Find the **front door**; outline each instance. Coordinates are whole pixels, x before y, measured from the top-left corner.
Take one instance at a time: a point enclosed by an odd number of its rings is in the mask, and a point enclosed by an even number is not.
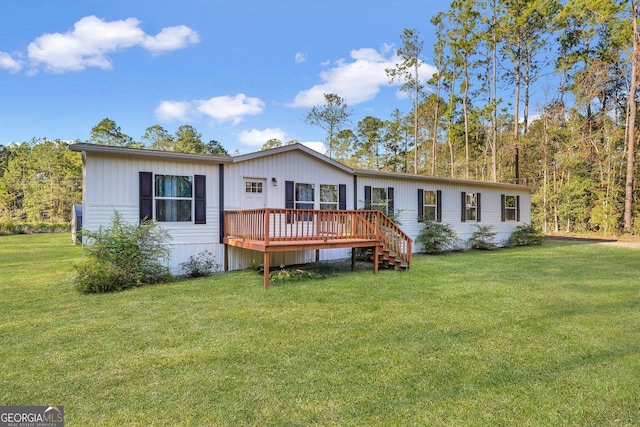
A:
[[[244,178],[244,185],[243,204],[242,209],[261,209],[266,207],[266,179],[248,178]]]

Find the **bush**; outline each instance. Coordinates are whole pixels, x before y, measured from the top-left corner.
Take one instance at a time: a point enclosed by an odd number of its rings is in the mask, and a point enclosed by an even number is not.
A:
[[[0,235],[36,234],[37,233],[52,233],[69,232],[71,227],[70,223],[59,223],[55,224],[43,222],[34,222],[28,223],[7,221],[9,222],[0,222]]]
[[[519,226],[512,232],[510,236],[506,242],[506,246],[512,247],[516,246],[539,245],[542,243],[544,237],[541,230],[538,229],[532,225],[525,224]]]
[[[288,270],[281,266],[280,270],[269,273],[271,283],[276,284],[283,284],[289,282],[294,282],[312,279],[316,279],[321,278],[321,276],[312,272],[307,271],[300,269],[296,269]]]
[[[168,242],[170,238],[167,231],[159,228],[156,222],[144,221],[138,224],[128,224],[124,223],[119,213],[115,211],[110,227],[102,227],[97,231],[83,231],[87,243],[85,247],[86,257],[84,261],[74,266],[77,273],[75,280],[75,288],[84,293],[101,293],[123,290],[132,287],[161,282],[170,279],[171,275],[168,268],[161,262],[167,260],[169,256]]]
[[[458,246],[456,242],[457,235],[449,224],[436,222],[432,220],[425,219],[423,228],[422,229],[416,238],[416,242],[422,244],[422,251],[429,254],[438,253],[448,249],[455,250]]]
[[[497,233],[493,231],[495,227],[490,225],[475,225],[476,229],[469,240],[469,244],[472,249],[489,250],[494,250],[497,246],[494,242],[495,237]]]
[[[220,269],[221,265],[216,262],[211,251],[206,250],[195,256],[190,256],[187,262],[179,264],[189,277],[203,277],[211,274],[216,270]]]

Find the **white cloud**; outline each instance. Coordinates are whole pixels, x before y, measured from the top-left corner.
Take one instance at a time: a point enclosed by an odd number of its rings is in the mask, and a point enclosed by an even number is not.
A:
[[[155,111],[155,114],[158,119],[164,121],[189,121],[200,115],[204,115],[214,119],[220,123],[230,122],[235,125],[243,121],[245,115],[256,115],[263,112],[265,104],[258,98],[248,97],[243,93],[232,96],[223,96],[215,97],[205,100],[179,101],[169,100],[162,101]]]
[[[315,141],[310,141],[308,142],[302,142],[302,144],[322,154],[326,154],[326,147],[324,143],[323,142]]]
[[[5,69],[12,73],[17,73],[22,67],[22,63],[14,58],[9,54],[4,52],[0,52],[0,69]]]
[[[164,121],[179,121],[186,122],[190,120],[193,108],[191,104],[187,102],[173,101],[162,101],[155,111],[155,114],[158,119]]]
[[[324,104],[324,93],[334,93],[344,98],[348,105],[353,105],[373,99],[384,86],[400,85],[399,81],[391,84],[385,70],[395,66],[400,60],[395,54],[385,57],[385,53],[391,50],[390,46],[384,45],[382,53],[370,48],[363,48],[351,51],[350,56],[352,61],[339,60],[335,62],[333,67],[320,73],[320,77],[323,82],[310,88],[299,92],[294,99],[288,106],[293,107],[311,107]],[[422,82],[428,80],[435,71],[435,67],[422,63],[419,70]]]
[[[260,147],[266,143],[269,139],[277,139],[285,143],[286,133],[278,128],[267,128],[263,130],[254,129],[247,131],[241,131],[238,135],[238,140],[241,146],[250,147]]]
[[[307,60],[307,54],[301,52],[297,52],[295,56],[295,62],[296,64],[300,64],[306,62]]]
[[[220,122],[231,122],[236,125],[241,122],[245,115],[256,115],[263,112],[265,105],[259,98],[249,97],[241,93],[233,97],[227,96],[213,97],[207,100],[195,100],[194,103],[196,110]]]
[[[158,35],[154,36],[147,35],[140,27],[141,22],[135,18],[107,22],[95,16],[88,16],[82,18],[74,24],[74,29],[64,33],[53,33],[41,35],[30,43],[27,50],[33,69],[37,70],[41,67],[50,72],[61,73],[71,71],[81,71],[89,67],[97,67],[103,69],[112,69],[112,63],[107,54],[135,46],[141,46],[155,54],[182,48],[189,44],[196,43],[200,40],[196,31],[184,26],[171,27],[163,28]]]
[[[181,25],[182,26],[169,27],[162,29],[161,32],[154,37],[147,36],[142,45],[150,51],[156,54],[183,48],[190,44],[195,44],[199,42],[199,36],[197,32],[188,27]]]

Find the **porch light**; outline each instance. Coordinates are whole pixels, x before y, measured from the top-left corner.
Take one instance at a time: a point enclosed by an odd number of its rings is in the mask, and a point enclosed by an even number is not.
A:
[[[271,181],[273,186],[277,186],[278,184],[277,179],[274,177],[272,177]]]

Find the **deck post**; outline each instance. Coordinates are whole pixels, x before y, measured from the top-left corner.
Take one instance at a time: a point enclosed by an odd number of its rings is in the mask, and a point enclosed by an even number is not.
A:
[[[355,271],[356,259],[356,248],[354,247],[352,248],[351,249],[351,271]]]
[[[228,253],[229,249],[228,248],[228,244],[224,244],[224,256],[223,254],[224,262],[223,260],[224,267],[224,271],[228,271],[229,269]]]
[[[266,251],[264,253],[263,263],[264,269],[264,289],[267,289],[269,286],[269,273],[270,257],[270,253]]]
[[[376,274],[378,273],[379,261],[379,245],[375,245],[374,248],[374,257],[373,261],[374,265],[374,274]]]
[[[267,246],[270,242],[270,213],[269,209],[265,209],[264,224],[264,241]]]

